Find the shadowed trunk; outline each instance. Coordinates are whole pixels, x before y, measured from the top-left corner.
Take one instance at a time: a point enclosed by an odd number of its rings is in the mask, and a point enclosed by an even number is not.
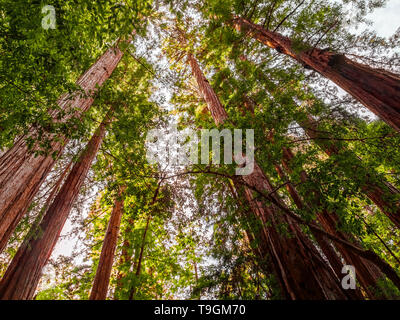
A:
[[[351,95],[378,116],[398,131],[400,132],[400,76],[381,69],[377,69],[358,63],[347,58],[344,55],[335,53],[328,50],[323,50],[316,48],[311,48],[305,51],[297,52],[293,47],[292,40],[275,32],[266,30],[262,27],[237,16],[232,22],[233,26],[239,31],[245,32],[255,39],[269,47],[275,49],[279,52],[291,57],[306,67],[318,72],[323,76],[329,79]]]
[[[125,238],[123,242],[121,255],[119,261],[119,265],[123,265],[128,263],[130,261],[131,257],[129,253],[130,247],[131,249],[131,245],[128,235],[132,232],[134,225],[134,221],[131,219],[129,219],[129,226],[125,232]],[[121,271],[119,271],[117,277],[117,281],[114,293],[114,300],[119,300],[119,292],[122,288],[123,286],[123,279],[126,274]]]
[[[68,141],[65,137],[57,137],[53,135],[49,135],[45,138],[51,140],[51,149],[48,155],[41,155],[35,156],[33,152],[29,150],[26,141],[27,136],[36,139],[36,131],[33,126],[28,135],[20,137],[16,142],[13,147],[0,157],[0,252],[4,249],[9,238],[22,217],[26,212],[33,199],[52,168],[57,158],[59,157]],[[76,92],[72,94],[65,94],[58,100],[58,104],[63,111],[68,111],[76,109],[75,116],[79,116],[89,109],[93,102],[95,93],[110,76],[118,64],[123,54],[118,48],[111,48],[106,51],[80,78],[76,83],[85,93]],[[56,122],[67,120],[69,116],[61,120],[57,120],[57,111],[52,111],[51,115]]]
[[[342,245],[337,243],[336,246],[346,262],[349,264],[354,266],[356,270],[356,277],[364,289],[369,299],[377,299],[376,290],[379,290],[378,281],[384,277],[378,266],[360,256]],[[337,225],[339,221],[339,217],[334,212],[329,212],[324,208],[322,208],[317,215],[318,220],[324,229],[325,230],[341,239],[345,240],[354,244],[361,249],[359,244],[351,235],[347,235],[343,232],[337,229]],[[294,156],[292,152],[289,148],[283,148],[283,155],[282,162],[288,173],[292,172],[291,166],[290,164]],[[321,195],[317,189],[311,190],[313,197],[313,202],[308,206],[313,206],[319,208],[322,206]],[[306,172],[303,170],[300,174],[302,182],[306,182],[309,179]],[[296,193],[301,202],[300,197],[294,187],[292,187],[291,193]]]
[[[349,297],[341,287],[332,269],[327,265],[311,242],[297,226],[273,205],[267,205],[262,201],[255,198],[252,191],[246,187],[245,195],[252,211],[262,222],[266,249],[271,259],[275,274],[280,285],[285,298],[290,299],[348,299]],[[204,76],[192,54],[188,54],[188,60],[201,93],[216,124],[222,124],[228,117],[224,108],[210,85]],[[273,188],[259,166],[254,162],[254,171],[249,175],[241,177],[246,184],[261,192],[272,192]],[[282,224],[287,226],[288,235],[283,235],[277,230]],[[277,201],[282,201],[273,194]]]
[[[332,246],[328,239],[327,239],[318,233],[312,231],[313,235],[322,251],[323,252],[335,273],[338,278],[340,278],[344,275],[341,273],[343,265],[340,258]],[[290,196],[298,209],[302,210],[307,209],[303,202],[299,194],[293,184],[289,182],[285,186]],[[279,165],[275,165],[275,168],[282,181],[287,181],[287,178],[283,170]]]
[[[41,276],[43,269],[51,255],[72,207],[77,197],[86,178],[88,172],[104,137],[107,125],[110,120],[108,114],[95,133],[89,142],[78,160],[74,165],[59,192],[46,212],[42,221],[37,229],[30,234],[36,234],[38,237],[32,237],[25,240],[18,250],[2,279],[0,283],[0,299],[5,300],[25,300],[32,299]]]
[[[121,220],[123,212],[124,200],[121,198],[124,191],[124,187],[121,187],[118,197],[115,201],[115,204],[111,214],[103,244],[99,262],[96,273],[90,296],[90,300],[106,300],[111,272],[114,260],[114,257],[118,239]]]
[[[400,227],[400,197],[399,190],[386,181],[384,181],[378,177],[374,177],[374,172],[368,172],[366,168],[364,168],[360,158],[353,154],[349,154],[352,158],[352,179],[360,178],[361,189],[364,193],[399,229]],[[329,156],[336,155],[347,151],[329,138],[329,134],[318,130],[318,123],[309,115],[307,115],[306,119],[302,120],[300,124],[303,128],[309,137],[313,139],[317,145]]]
[[[240,209],[240,213],[245,219],[246,226],[244,231],[249,242],[250,247],[257,258],[261,268],[266,276],[274,273],[272,264],[269,259],[269,255],[268,250],[265,245],[267,241],[265,237],[265,233],[263,230],[264,226],[256,225],[251,221],[254,219],[254,214],[250,211],[248,207],[247,202],[245,195],[245,187],[236,181],[231,179],[232,183],[228,182],[229,187],[233,197],[237,202]],[[257,245],[254,248],[251,244],[255,241]]]

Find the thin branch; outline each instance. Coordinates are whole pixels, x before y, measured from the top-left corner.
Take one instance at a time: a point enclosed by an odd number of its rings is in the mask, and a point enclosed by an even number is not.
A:
[[[276,31],[289,17],[295,13],[298,9],[305,1],[306,0],[303,0],[299,5],[295,7],[295,9],[291,11],[288,15],[285,16],[273,31],[273,32],[277,32]]]

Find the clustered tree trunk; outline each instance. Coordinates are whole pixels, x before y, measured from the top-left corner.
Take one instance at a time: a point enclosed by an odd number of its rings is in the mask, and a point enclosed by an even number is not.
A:
[[[279,211],[276,207],[255,198],[251,189],[245,188],[245,196],[253,213],[260,221],[262,226],[264,255],[268,255],[284,296],[289,299],[349,299],[349,295],[341,288],[340,283],[330,266],[325,262],[312,243],[296,224]],[[229,117],[217,96],[202,72],[194,56],[189,53],[187,58],[200,91],[216,124],[221,124]],[[254,163],[254,172],[243,177],[244,182],[256,190],[269,193],[276,197],[273,193],[273,187],[257,163]],[[290,236],[281,234],[278,227],[281,223],[287,225]],[[283,203],[277,198],[277,202]]]
[[[276,163],[272,163],[290,196],[289,200],[280,197],[269,176],[264,172],[256,160],[245,158],[247,162],[251,161],[254,169],[249,175],[231,177],[227,175],[229,188],[246,223],[244,231],[249,242],[257,241],[258,245],[252,249],[265,273],[274,275],[282,298],[293,300],[347,300],[389,298],[391,293],[379,287],[380,280],[388,277],[400,290],[400,277],[392,267],[371,250],[363,250],[360,240],[338,229],[339,215],[331,210],[321,191],[316,187],[308,188],[306,196],[301,186],[294,185],[288,178],[293,172],[294,153],[288,147],[282,147],[282,158]],[[0,281],[0,300],[32,299],[40,280],[42,272],[52,253],[106,134],[107,129],[113,118],[114,109],[111,108],[76,161],[68,164],[55,183],[43,207]],[[343,55],[314,47],[300,51],[296,50],[291,39],[273,31],[268,30],[243,18],[236,17],[230,23],[236,28],[269,47],[292,58],[307,68],[314,70],[335,83],[400,132],[400,77],[390,72],[370,67],[351,60]],[[33,125],[27,135],[19,137],[12,148],[0,156],[0,253],[6,246],[9,239],[69,141],[66,136],[47,133],[44,138],[50,142],[50,149],[44,153],[40,151],[39,130]],[[321,130],[313,117],[307,114],[299,123],[306,133],[329,156],[339,156],[343,153],[348,153],[356,175],[350,177],[360,184],[360,190],[400,229],[400,214],[399,191],[375,172],[364,167],[361,160]],[[65,122],[74,117],[80,118],[91,106],[98,90],[111,75],[123,56],[123,52],[117,47],[107,50],[76,82],[82,90],[61,96],[57,102],[60,109],[49,111],[53,122]],[[90,300],[103,300],[107,298],[124,209],[124,194],[127,186],[120,187],[111,213],[90,295]],[[189,52],[185,54],[200,93],[216,126],[226,124],[230,119],[218,96],[206,78],[193,54]],[[145,262],[146,238],[149,231],[152,215],[148,214],[141,243],[134,260],[134,276],[139,279]],[[345,290],[341,284],[343,264],[350,264],[354,266],[362,290]],[[123,244],[120,264],[128,263],[133,259],[129,255],[130,241],[126,238]],[[249,111],[254,115],[255,107],[250,99],[244,94],[242,113]],[[300,213],[307,210],[316,213],[316,222],[305,222]],[[163,179],[160,179],[149,205],[150,209],[156,204]],[[136,282],[128,288],[129,299],[134,299],[140,287]],[[306,186],[311,179],[301,167],[300,179]],[[291,210],[285,202],[291,200],[298,209],[299,214]],[[124,274],[117,275],[117,289],[121,287]],[[274,141],[272,134],[266,137],[272,145]],[[28,140],[36,141],[31,149],[28,145]],[[198,281],[197,266],[194,261],[196,281]],[[60,110],[66,115],[60,118]],[[308,226],[309,232],[305,231],[304,226]]]
[[[0,157],[0,253],[4,248],[12,233],[23,216],[26,212],[36,194],[58,158],[61,154],[68,140],[64,137],[57,137],[50,134],[45,138],[51,140],[51,150],[45,150],[48,152],[43,155],[35,155],[34,151],[38,149],[38,145],[34,146],[33,150],[29,149],[25,139],[30,138],[37,139],[37,133],[35,127],[31,127],[29,135],[19,137],[13,147]],[[118,64],[122,57],[123,53],[117,47],[108,49],[80,78],[76,83],[83,91],[70,94],[64,94],[58,101],[58,106],[71,117],[70,111],[75,110],[74,115],[78,117],[90,108],[94,100],[94,95],[98,89],[110,76]],[[54,121],[66,121],[67,118],[57,120],[57,110],[51,112]]]
[[[359,257],[359,256],[347,248],[339,244],[335,245],[347,263],[354,266],[356,271],[356,277],[360,282],[364,289],[370,299],[375,299],[376,297],[375,293],[378,289],[378,280],[383,278],[383,276],[379,269],[371,262]],[[322,205],[321,196],[318,190],[314,188],[311,192],[313,196],[312,202],[308,203],[308,208],[316,208],[318,211],[317,217],[319,222],[326,231],[346,241],[354,242],[356,241],[337,229],[337,224],[339,220],[338,216],[333,212],[328,212],[326,208]],[[291,196],[299,209],[305,209],[306,207],[303,201],[294,186],[290,182],[286,186]],[[284,148],[282,161],[283,165],[290,174],[291,172],[290,163],[294,157],[292,151],[288,148]],[[307,174],[304,170],[300,173],[302,182],[306,182],[308,178]],[[328,257],[320,241],[317,241],[323,251]],[[284,174],[279,166],[279,174],[283,177]],[[317,239],[322,236],[315,233],[313,234]],[[342,268],[342,263],[340,268]]]
[[[60,190],[47,210],[38,228],[29,232],[32,236],[24,241],[6,271],[0,283],[0,299],[7,300],[19,300],[32,299],[41,276],[43,269],[51,255],[74,203],[86,178],[88,172],[105,135],[107,125],[110,121],[111,110],[99,127],[89,142],[78,160],[74,165]]]
[[[400,228],[400,203],[399,190],[394,187],[390,183],[375,175],[371,170],[367,170],[363,165],[360,159],[355,154],[350,154],[353,166],[352,168],[353,172],[352,179],[358,178],[360,179],[361,189],[365,194],[394,224],[398,228]],[[328,156],[337,155],[343,152],[347,152],[344,148],[339,146],[328,134],[318,129],[318,123],[314,120],[310,114],[301,122],[301,125],[309,137],[313,139],[317,145],[321,147]]]

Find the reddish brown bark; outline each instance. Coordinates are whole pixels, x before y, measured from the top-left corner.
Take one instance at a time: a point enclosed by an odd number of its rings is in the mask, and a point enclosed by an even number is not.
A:
[[[126,235],[122,246],[122,250],[121,255],[119,260],[119,264],[120,266],[126,264],[130,261],[131,256],[130,258],[129,250],[131,246],[131,244],[129,240],[129,234],[133,231],[134,221],[130,219],[128,223],[129,223],[129,226],[125,233]],[[127,274],[123,274],[120,270],[117,276],[117,282],[116,287],[114,293],[114,300],[118,300],[119,298],[118,293],[121,289],[123,286],[122,278]]]
[[[268,249],[265,245],[267,241],[265,237],[265,233],[262,225],[260,229],[258,226],[254,226],[251,222],[252,217],[254,217],[253,213],[247,209],[247,205],[241,200],[247,198],[244,196],[245,190],[244,186],[240,184],[236,181],[232,179],[232,184],[228,183],[231,192],[233,197],[237,202],[239,207],[241,208],[240,213],[246,220],[245,233],[254,254],[259,260],[260,267],[265,273],[267,275],[274,273],[272,263],[267,259],[269,258]],[[252,244],[257,240],[257,245],[253,247]]]
[[[378,266],[367,260],[340,244],[335,245],[347,263],[354,266],[356,270],[356,277],[364,289],[369,299],[377,299],[376,293],[379,289],[378,285],[378,281],[384,277]],[[341,239],[348,241],[361,248],[355,239],[349,235],[346,234],[337,229],[337,225],[339,220],[338,216],[334,212],[329,212],[323,207],[317,215],[318,220],[324,229],[325,230],[330,233]],[[283,157],[282,162],[284,166],[289,173],[292,171],[291,168],[290,163],[294,157],[292,151],[288,148],[283,148]],[[314,197],[313,204],[310,206],[321,207],[321,196],[318,189],[311,190]],[[292,185],[290,193],[296,193],[296,196],[300,205],[304,205],[297,192]],[[300,173],[302,182],[306,182],[308,178],[307,174],[304,170]]]
[[[53,140],[49,154],[36,156],[28,150],[26,142],[26,136],[21,136],[17,141],[13,147],[0,157],[0,252],[4,249],[9,238],[20,220],[27,210],[37,192],[55,163],[57,157],[61,154],[66,143],[67,139],[63,137],[48,136],[47,138]],[[118,64],[123,54],[118,48],[112,48],[107,50],[80,78],[77,82],[78,86],[84,90],[85,96],[79,93],[69,94],[65,94],[59,99],[58,104],[65,111],[76,109],[77,111],[75,115],[78,116],[88,110],[93,102],[94,94],[101,85],[108,79],[115,68]],[[36,134],[35,128],[31,128],[30,132],[28,136],[35,138]],[[56,110],[51,113],[56,122]],[[67,118],[60,120],[64,122]]]
[[[356,155],[352,155],[352,162],[354,165],[354,170],[360,173],[362,182],[361,188],[365,195],[400,229],[400,210],[399,191],[389,183],[379,178],[374,180],[372,176],[373,173],[368,172],[363,166],[361,160]],[[346,150],[340,146],[329,138],[332,138],[326,132],[320,131],[319,132],[317,123],[309,114],[306,119],[301,122],[300,124],[306,132],[308,136],[316,142],[325,152],[325,153],[330,156]]]
[[[289,56],[308,68],[311,68],[332,81],[350,94],[374,113],[398,131],[400,131],[400,76],[381,69],[375,69],[348,59],[344,55],[335,53],[328,50],[323,50],[315,48],[300,52],[293,49],[292,40],[275,32],[266,30],[262,27],[239,17],[233,20],[233,24],[236,29],[247,33],[255,39],[269,47],[275,49],[279,52]]]
[[[312,233],[318,245],[324,254],[326,258],[336,275],[339,280],[343,277],[342,270],[343,264],[341,259],[328,239],[319,233],[311,230]],[[283,170],[280,165],[275,165],[275,169],[282,180],[282,181],[287,182],[285,186],[295,205],[300,209],[305,209],[306,207],[304,204],[302,199],[293,184],[289,182]],[[254,115],[254,102],[245,95],[243,96],[245,111],[243,108],[241,109],[244,114],[246,110]],[[349,292],[353,299],[363,299],[362,295],[359,289]],[[267,135],[267,139],[272,143],[274,143],[273,134],[271,133]],[[285,165],[284,158],[282,160]]]
[[[275,272],[279,279],[287,298],[294,299],[345,299],[349,298],[349,293],[343,293],[339,286],[339,282],[334,273],[325,262],[317,251],[315,247],[307,237],[293,221],[279,211],[276,207],[271,205],[267,206],[261,200],[255,200],[252,190],[246,189],[247,200],[255,213],[261,220],[264,226],[266,226],[264,230],[270,255],[274,265]],[[273,192],[273,189],[267,178],[255,162],[255,169],[253,174],[243,177],[247,185],[251,186],[257,190],[269,193]],[[287,225],[289,235],[282,235],[278,230],[281,225]],[[284,205],[279,198],[275,197],[277,201]]]
[[[91,139],[78,160],[74,165],[59,192],[46,212],[42,221],[38,229],[31,234],[39,234],[38,238],[32,238],[26,239],[17,252],[0,283],[0,299],[5,300],[21,300],[32,299],[41,276],[43,269],[51,255],[75,200],[77,197],[84,182],[92,162],[96,155],[105,134],[106,128],[109,121],[109,114],[101,124]]]
[[[343,266],[340,258],[328,240],[316,232],[312,232],[315,238],[322,251],[327,258],[335,273],[339,279],[342,275],[341,271]],[[285,186],[293,201],[297,207],[302,210],[306,208],[299,194],[293,184],[289,182]],[[279,165],[275,165],[275,168],[282,181],[287,181],[287,178],[283,170]]]
[[[256,199],[250,189],[246,188],[245,195],[252,211],[262,222],[265,243],[268,253],[274,267],[274,271],[282,290],[284,297],[290,299],[348,299],[349,297],[341,287],[332,269],[327,265],[311,242],[294,222],[289,219],[273,205],[267,205],[261,200]],[[199,88],[217,125],[223,123],[227,118],[227,114],[214,91],[204,76],[194,56],[188,53],[188,60]],[[255,162],[253,173],[242,178],[247,185],[261,192],[272,192],[273,188],[259,166]],[[288,226],[289,237],[281,234],[278,227],[283,224]],[[281,203],[274,193],[274,198]]]
[[[121,198],[124,191],[124,187],[121,187],[118,197],[115,202],[115,204],[111,214],[103,244],[99,262],[96,273],[90,296],[90,300],[106,300],[108,289],[114,258],[116,248],[118,239],[121,220],[123,212],[124,200]]]

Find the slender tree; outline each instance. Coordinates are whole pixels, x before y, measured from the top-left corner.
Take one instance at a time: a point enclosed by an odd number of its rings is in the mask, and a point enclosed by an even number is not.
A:
[[[135,276],[136,278],[140,276],[142,268],[142,265],[144,257],[144,253],[146,242],[147,235],[149,228],[150,222],[152,217],[153,216],[149,215],[146,220],[146,224],[143,233],[140,249],[138,259],[136,266]],[[150,207],[154,205],[156,203],[158,195],[159,195],[161,186],[162,180],[159,180],[158,184],[155,191],[152,199],[150,203]],[[136,292],[137,290],[137,286],[135,283],[134,286],[131,288],[129,296],[129,300],[133,300]]]
[[[299,52],[295,48],[291,39],[276,32],[267,30],[260,26],[240,17],[236,17],[232,21],[233,26],[239,31],[244,32],[260,42],[273,49],[294,59],[306,67],[314,70],[335,83],[350,94],[395,129],[400,132],[400,76],[385,70],[375,69],[370,67],[348,59],[345,55],[313,47]]]
[[[105,236],[100,258],[90,296],[90,300],[106,300],[111,272],[113,264],[119,233],[120,226],[124,203],[123,198],[124,187],[121,187],[113,208]]]
[[[62,152],[68,140],[64,137],[59,137],[51,135],[45,138],[51,141],[50,150],[46,150],[46,154],[35,154],[38,144],[31,151],[25,139],[30,138],[37,139],[37,133],[35,127],[31,127],[30,132],[27,136],[23,136],[19,137],[13,147],[0,157],[0,252],[4,249],[10,236],[31,203],[33,198],[46,178],[58,158]],[[70,117],[73,110],[76,117],[80,117],[83,113],[87,111],[94,101],[94,95],[98,89],[109,78],[123,56],[123,52],[118,47],[114,47],[107,50],[80,78],[76,84],[83,90],[69,94],[65,94],[59,99],[58,104],[62,111],[66,112],[67,116],[62,120],[58,120],[59,111],[55,110],[50,114],[55,122],[66,121],[66,117]]]
[[[87,145],[80,157],[71,170],[63,185],[44,215],[43,219],[38,228],[30,233],[38,236],[27,238],[22,244],[5,273],[0,283],[0,299],[7,300],[23,299],[25,300],[32,299],[42,274],[43,269],[51,255],[74,203],[86,178],[88,172],[101,144],[105,134],[107,126],[111,120],[112,109],[106,116]]]

